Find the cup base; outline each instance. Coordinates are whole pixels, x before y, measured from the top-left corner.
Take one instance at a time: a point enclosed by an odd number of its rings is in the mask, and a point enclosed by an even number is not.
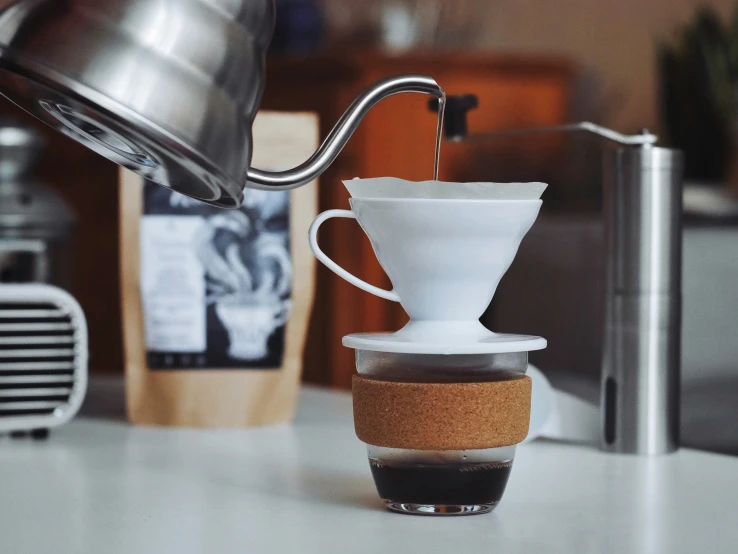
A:
[[[501,500],[510,474],[515,447],[494,448],[483,450],[449,451],[430,451],[408,450],[369,446],[369,459],[371,471],[380,497],[388,509],[394,512],[419,515],[437,515],[441,516],[481,514],[490,512]]]
[[[486,504],[468,505],[448,505],[418,504],[397,502],[385,500],[385,505],[391,511],[411,515],[434,516],[460,516],[485,514],[491,512],[499,502]]]

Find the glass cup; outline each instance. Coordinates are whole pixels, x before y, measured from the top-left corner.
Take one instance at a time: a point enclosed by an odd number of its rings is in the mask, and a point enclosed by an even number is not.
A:
[[[423,515],[466,515],[488,513],[501,501],[512,467],[516,445],[476,450],[414,450],[367,445],[370,467],[378,492],[388,509],[396,512]],[[462,355],[401,354],[364,350],[356,350],[356,363],[359,374],[377,379],[407,382],[452,383],[502,381],[517,378],[526,372],[528,352],[496,354]]]
[[[404,513],[426,515],[464,515],[488,513],[500,502],[510,474],[516,446],[475,450],[429,451],[389,448],[367,445],[371,471],[380,497],[389,510]]]

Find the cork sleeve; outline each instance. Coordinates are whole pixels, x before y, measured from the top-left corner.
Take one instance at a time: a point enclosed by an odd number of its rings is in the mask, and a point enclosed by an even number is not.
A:
[[[526,376],[504,381],[455,383],[426,383],[389,381],[354,375],[353,380],[353,404],[355,428],[358,438],[367,444],[386,447],[425,450],[460,450],[492,448],[518,444],[526,437],[529,426],[531,395],[531,379]]]

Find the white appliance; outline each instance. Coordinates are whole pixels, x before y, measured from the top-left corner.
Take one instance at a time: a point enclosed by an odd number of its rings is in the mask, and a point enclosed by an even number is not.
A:
[[[74,298],[59,288],[44,284],[0,284],[0,433],[15,434],[29,432],[36,438],[44,438],[50,429],[67,422],[78,412],[86,393],[88,376],[88,339],[86,323],[82,310]]]

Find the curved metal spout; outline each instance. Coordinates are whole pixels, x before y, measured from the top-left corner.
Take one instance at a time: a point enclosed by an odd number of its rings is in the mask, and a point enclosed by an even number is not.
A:
[[[415,92],[433,95],[440,99],[446,95],[443,90],[431,76],[413,74],[397,76],[383,80],[362,92],[344,113],[316,152],[304,163],[292,169],[279,172],[270,172],[252,168],[248,169],[246,187],[265,190],[289,190],[310,182],[323,173],[336,158],[369,110],[385,97],[404,92]]]

